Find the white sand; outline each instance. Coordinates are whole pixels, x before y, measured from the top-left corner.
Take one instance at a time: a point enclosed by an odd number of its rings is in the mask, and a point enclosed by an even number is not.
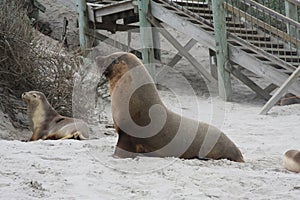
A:
[[[48,199],[176,199],[299,199],[300,195],[300,175],[286,171],[282,165],[282,155],[287,149],[299,148],[300,135],[299,131],[300,105],[277,107],[273,108],[269,115],[265,116],[256,115],[262,107],[249,104],[226,103],[224,123],[220,128],[239,146],[245,157],[245,163],[236,163],[225,160],[214,161],[186,160],[175,158],[160,158],[138,157],[134,159],[114,159],[112,156],[117,139],[116,135],[104,135],[105,129],[93,126],[93,134],[97,139],[86,141],[41,141],[26,143],[18,141],[10,141],[0,140],[0,199],[34,199],[42,197]],[[200,107],[203,114],[210,114],[209,102],[199,98]],[[172,101],[166,101],[166,92],[161,92],[166,102],[174,105]],[[201,114],[197,119],[202,119]]]
[[[100,125],[92,126],[92,139],[85,141],[39,141],[27,143],[18,141],[29,137],[31,133],[24,131],[13,137],[11,127],[1,112],[0,131],[1,138],[10,139],[14,138],[19,140],[0,140],[0,199],[129,199],[300,199],[300,175],[286,171],[282,164],[282,158],[285,151],[289,149],[299,149],[300,133],[300,105],[295,105],[280,107],[274,107],[267,116],[257,115],[265,102],[253,99],[255,94],[233,79],[234,97],[234,103],[225,103],[217,97],[207,98],[207,91],[203,91],[203,85],[188,63],[184,61],[174,67],[180,72],[174,77],[174,73],[168,77],[171,83],[171,89],[175,89],[176,96],[168,91],[159,91],[161,96],[167,107],[186,116],[213,124],[225,132],[237,145],[241,150],[245,159],[245,163],[237,163],[225,160],[212,161],[186,160],[175,158],[161,158],[139,157],[132,159],[116,159],[112,157],[117,138],[114,130],[105,128],[105,124],[110,124],[112,120],[108,109],[107,117],[108,121]],[[179,92],[185,90],[178,81],[182,74],[186,74],[195,88],[197,97]],[[191,52],[204,66],[208,67],[207,49],[197,45]],[[103,53],[107,53],[107,49],[101,46]],[[167,60],[171,58],[170,54],[166,54]],[[182,41],[188,41],[183,36]],[[257,82],[264,82],[257,78]],[[52,15],[51,19],[56,19]]]

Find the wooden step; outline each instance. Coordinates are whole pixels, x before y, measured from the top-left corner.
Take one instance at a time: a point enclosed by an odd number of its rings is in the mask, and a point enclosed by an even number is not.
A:
[[[227,27],[227,30],[233,33],[237,33],[248,34],[256,34],[258,33],[257,30],[250,29],[243,27]]]
[[[203,18],[207,19],[212,21],[213,19],[213,15],[211,14],[203,14],[195,13],[197,14]],[[232,18],[230,17],[226,17],[226,21],[232,21]]]
[[[172,2],[177,4],[181,6],[185,6],[200,7],[208,7],[208,4],[206,2],[202,1],[198,1],[184,0],[172,0]]]
[[[262,47],[262,49],[269,53],[279,55],[297,55],[297,51],[296,50],[292,51],[293,50],[288,50],[281,48],[283,49],[273,48]]]
[[[271,41],[261,41],[251,40],[253,41],[248,41],[251,43],[257,46],[263,48],[261,47],[276,48],[284,48],[284,44],[280,43],[276,43]]]
[[[282,70],[289,71],[287,69],[283,68],[283,67],[276,64],[271,61],[262,61],[263,64],[269,65],[277,70]]]
[[[261,35],[244,34],[242,34],[244,33],[234,33],[239,37],[249,41],[270,41],[270,37]]]
[[[210,8],[206,7],[189,6],[183,6],[184,8],[194,13],[199,13],[203,14],[201,13],[205,14],[203,13],[208,14],[213,14],[212,10]]]
[[[269,65],[277,69],[284,69],[284,68],[276,64],[271,61],[263,61],[262,63]]]
[[[291,63],[299,65],[300,63],[300,58],[297,56],[292,56],[294,55],[289,56],[285,56],[282,55],[278,56],[277,57],[284,61],[288,63]],[[255,57],[263,61],[266,61],[270,59],[265,57],[264,57],[260,55],[255,55]]]
[[[280,59],[285,61],[286,62],[298,63],[299,66],[300,62],[300,59],[298,55],[278,55],[277,57],[281,58]]]
[[[227,28],[230,27],[245,27],[245,25],[241,23],[239,23],[232,21],[227,21],[226,24]]]

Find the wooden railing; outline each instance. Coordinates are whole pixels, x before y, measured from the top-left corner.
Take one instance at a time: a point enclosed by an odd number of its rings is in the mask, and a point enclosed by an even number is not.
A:
[[[267,34],[271,34],[288,43],[293,43],[296,47],[300,47],[300,41],[297,37],[297,34],[292,34],[291,31],[286,30],[291,29],[297,30],[293,32],[299,32],[300,28],[300,23],[283,15],[252,0],[243,0],[238,2],[238,4],[234,4],[234,1],[228,0],[225,7],[229,12],[238,17],[246,19],[247,23],[251,23],[250,24],[260,28],[260,30]],[[295,0],[288,0],[293,1]],[[297,3],[300,4],[300,2]]]

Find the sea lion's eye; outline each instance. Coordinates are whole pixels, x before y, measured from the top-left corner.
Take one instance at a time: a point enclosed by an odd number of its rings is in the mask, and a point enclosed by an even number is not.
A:
[[[35,94],[32,95],[34,96],[32,97],[37,98],[37,95]]]
[[[119,62],[118,58],[116,58],[111,62],[114,64],[119,64]]]

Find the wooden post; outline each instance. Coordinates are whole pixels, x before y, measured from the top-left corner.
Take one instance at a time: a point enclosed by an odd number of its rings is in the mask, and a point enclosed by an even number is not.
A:
[[[86,50],[89,46],[89,39],[87,35],[85,33],[88,29],[88,20],[87,13],[86,0],[77,0],[77,7],[78,17],[79,33],[79,37],[81,50],[82,50],[85,55],[86,51]]]
[[[298,12],[297,5],[296,5],[291,2],[287,0],[285,0],[285,8],[286,16],[291,19],[292,19],[297,22],[299,22]],[[299,34],[296,29],[295,27],[291,27],[289,23],[286,24],[287,28],[287,33],[293,37],[296,37],[294,38],[299,39]],[[297,46],[298,49],[300,49],[300,47]]]
[[[156,74],[154,60],[153,38],[153,36],[151,24],[147,19],[147,17],[150,11],[149,6],[149,0],[138,0],[139,19],[140,29],[141,44],[143,61],[148,71],[152,77],[154,81],[156,81],[156,77],[155,79]]]
[[[224,0],[212,0],[213,20],[216,45],[217,66],[218,68],[218,79],[219,95],[223,100],[227,101],[231,101],[232,99],[232,88],[231,86],[230,73],[224,69],[227,67],[225,66],[229,64],[229,60],[227,43],[226,22],[226,18],[224,6]]]
[[[300,65],[290,76],[283,84],[274,94],[271,98],[264,106],[259,114],[267,114],[267,113],[276,103],[284,93],[288,90],[289,86],[290,86],[296,81],[300,74]]]

